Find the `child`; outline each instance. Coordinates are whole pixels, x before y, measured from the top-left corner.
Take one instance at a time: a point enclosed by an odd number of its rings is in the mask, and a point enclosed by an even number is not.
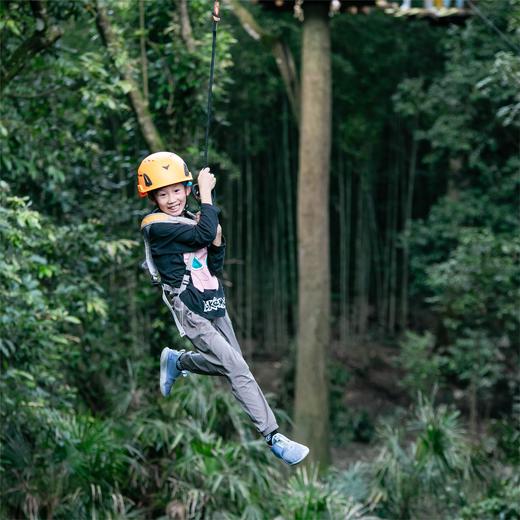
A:
[[[169,395],[173,384],[182,373],[187,372],[208,375],[221,375],[228,379],[233,394],[277,457],[290,465],[299,464],[307,455],[310,449],[278,433],[278,425],[271,409],[244,359],[225,306],[225,297],[222,285],[216,277],[223,269],[225,244],[218,218],[219,211],[212,203],[212,191],[217,180],[207,167],[201,170],[198,179],[201,207],[200,214],[194,219],[186,212],[186,201],[190,193],[193,178],[182,158],[170,152],[157,152],[145,158],[138,169],[138,190],[141,197],[149,196],[158,208],[143,220],[142,228],[146,235],[147,257],[151,256],[160,276],[165,301],[171,309],[180,334],[189,337],[197,352],[178,351],[168,348],[163,349],[160,362],[160,391],[165,396]]]

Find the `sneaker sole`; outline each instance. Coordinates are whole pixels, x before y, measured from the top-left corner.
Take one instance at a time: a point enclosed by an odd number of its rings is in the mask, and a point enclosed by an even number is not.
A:
[[[170,350],[167,346],[162,351],[160,361],[160,390],[162,395],[166,397],[170,392],[166,393],[164,389],[165,383],[166,385],[167,373],[168,354]]]

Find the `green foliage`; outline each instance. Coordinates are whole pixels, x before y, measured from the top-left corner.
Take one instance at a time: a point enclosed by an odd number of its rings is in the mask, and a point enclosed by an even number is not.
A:
[[[330,405],[329,403],[331,426],[331,433],[339,445],[343,445],[353,440],[369,441],[372,433],[371,424],[367,417],[362,414],[353,414],[350,410],[346,409],[344,402],[344,392],[350,378],[350,374],[338,363],[330,363],[328,371],[329,377],[329,393]]]
[[[493,519],[508,520],[518,520],[520,517],[520,490],[518,478],[511,478],[500,482],[498,487],[487,496],[483,497],[479,500],[462,508],[456,520],[472,520],[476,519],[481,520]]]
[[[472,439],[462,424],[462,419],[458,411],[443,405],[434,406],[433,401],[420,394],[407,415],[393,417],[394,426],[387,420],[378,428],[379,452],[374,461],[353,464],[345,470],[333,470],[326,475],[326,483],[342,497],[347,497],[355,503],[364,505],[365,514],[374,515],[378,518],[456,518],[460,520],[472,518],[517,518],[516,498],[518,493],[517,464],[514,453],[518,452],[517,424],[498,423],[493,435],[482,439]],[[325,507],[329,495],[321,500],[319,491],[324,489],[322,484],[312,485],[312,478],[301,481],[298,488],[300,500],[297,504],[304,504],[308,507]]]
[[[511,464],[515,466],[520,466],[520,425],[518,409],[518,395],[516,395],[516,402],[514,405],[513,413],[511,418],[504,418],[493,422],[491,431],[496,442],[498,451],[505,463]]]
[[[472,236],[481,229],[485,232],[504,235],[502,241],[507,241],[515,232],[519,224],[517,215],[514,209],[514,195],[518,188],[520,179],[515,171],[520,163],[517,158],[511,158],[504,168],[504,177],[484,190],[474,189],[461,191],[455,198],[444,197],[433,207],[427,220],[415,222],[412,226],[411,239],[413,253],[410,265],[414,280],[412,291],[414,297],[432,294],[427,280],[429,268],[433,265],[445,261],[452,250],[456,248],[461,237],[468,234]]]
[[[376,519],[368,514],[368,509],[361,504],[354,502],[350,496],[342,493],[332,483],[318,479],[318,468],[307,469],[303,468],[297,470],[296,474],[289,479],[286,492],[279,496],[279,505],[281,514],[283,519],[308,520],[318,518],[329,519],[342,518],[346,520],[365,520]]]
[[[426,219],[412,223],[410,236],[412,285],[411,290],[413,301],[429,303],[441,325],[436,333],[437,345],[421,346],[418,338],[405,340],[400,358],[404,361],[415,352],[424,362],[423,370],[408,363],[405,380],[412,384],[421,380],[419,372],[427,372],[429,351],[432,373],[443,377],[444,381],[456,379],[466,388],[474,420],[478,410],[478,402],[483,399],[490,405],[497,386],[505,384],[511,397],[519,382],[510,367],[519,361],[517,353],[519,322],[515,309],[520,278],[518,270],[519,243],[516,236],[519,225],[518,214],[515,209],[518,186],[518,156],[512,145],[517,124],[516,106],[518,102],[518,57],[500,48],[497,41],[490,39],[486,27],[474,19],[464,29],[453,29],[444,43],[444,50],[449,56],[444,73],[428,83],[421,78],[403,81],[394,100],[396,109],[404,116],[414,118],[419,127],[415,135],[427,150],[426,160],[431,172],[445,172],[442,182],[447,185],[448,195],[437,200]],[[494,23],[512,36],[512,26],[508,26],[508,1],[493,10]],[[485,1],[480,8],[485,11],[490,7]],[[423,381],[426,387],[432,383],[427,378]]]
[[[371,467],[370,463],[362,462],[356,462],[346,469],[342,470],[332,467],[329,472],[328,477],[329,484],[337,491],[344,496],[349,496],[356,502],[367,504],[370,509],[373,504],[369,503],[369,497],[371,490]]]
[[[383,442],[383,447],[373,466],[374,483],[373,500],[380,504],[381,510],[392,517],[406,519],[431,515],[435,517],[446,507],[453,506],[467,481],[476,469],[470,446],[467,441],[466,433],[460,424],[459,413],[449,409],[442,405],[437,408],[433,406],[432,402],[420,395],[413,417],[408,420],[403,427],[393,428],[388,425],[382,427],[380,434]]]
[[[48,516],[59,518],[89,518],[97,512],[112,516],[133,517],[127,514],[132,502],[120,494],[119,489],[125,485],[127,469],[131,461],[131,454],[121,441],[125,438],[107,422],[103,422],[88,416],[71,415],[43,409],[29,418],[29,423],[39,424],[39,432],[24,433],[18,429],[7,429],[2,456],[2,463],[7,479],[17,484],[4,491],[4,498],[13,511],[23,511],[28,518],[39,518],[44,510]],[[19,425],[25,429],[28,425]]]
[[[449,335],[446,350],[447,368],[461,380],[489,396],[489,391],[501,380],[506,379],[512,392],[518,383],[516,373],[509,368],[517,364],[518,359],[515,347],[520,327],[517,305],[520,282],[520,240],[515,236],[496,236],[488,230],[475,230],[467,229],[461,234],[459,246],[454,250],[447,261],[431,267],[429,283],[434,295],[430,300],[441,317]]]
[[[491,408],[498,384],[508,393],[503,405],[509,411],[511,405],[508,401],[516,394],[519,382],[516,367],[518,363],[518,336],[520,325],[517,307],[520,272],[519,268],[520,242],[516,236],[504,233],[496,234],[486,228],[459,228],[458,246],[453,249],[446,260],[432,265],[427,271],[426,283],[432,295],[428,299],[442,323],[442,337],[436,346],[434,336],[428,332],[421,336],[409,331],[401,344],[399,364],[405,371],[403,386],[412,391],[430,392],[437,385],[446,385],[448,381],[457,381],[463,388],[468,400],[472,427],[476,427],[477,417],[483,401]]]
[[[110,241],[99,232],[97,222],[87,223],[81,227],[81,240],[65,225],[57,226],[30,207],[28,200],[8,195],[8,186],[3,183],[1,238],[6,247],[2,259],[2,291],[6,312],[2,320],[3,369],[0,384],[2,391],[2,482],[13,482],[12,486],[2,486],[3,508],[11,514],[37,518],[45,515],[56,518],[137,518],[181,504],[191,519],[220,514],[262,518],[287,506],[286,497],[292,495],[291,504],[304,515],[324,507],[333,517],[339,510],[350,518],[362,518],[363,508],[315,477],[292,480],[288,490],[282,485],[278,467],[263,441],[252,441],[249,421],[226,389],[216,385],[212,379],[193,376],[175,387],[173,397],[158,406],[149,389],[156,381],[147,376],[141,389],[135,382],[140,372],[150,373],[147,363],[128,364],[126,375],[106,364],[107,357],[90,343],[92,337],[101,338],[112,311],[106,302],[106,292],[91,278],[107,265],[119,262],[134,244],[130,241]],[[100,416],[95,416],[85,408],[91,391],[102,397],[99,389],[92,388],[86,394],[81,382],[94,378],[101,367],[104,372],[112,372],[117,380],[107,386],[115,393],[97,409]]]
[[[186,493],[194,500],[189,507],[201,517],[212,512],[225,510],[238,513],[251,503],[255,503],[263,496],[271,492],[278,475],[275,467],[271,465],[271,456],[263,441],[252,441],[249,427],[249,420],[239,407],[226,388],[222,388],[211,379],[190,375],[189,380],[174,389],[174,396],[165,406],[164,424],[177,424],[163,437],[177,456],[176,464],[170,469],[165,468],[178,487],[176,498],[182,500]],[[154,423],[153,430],[158,426]]]
[[[1,345],[5,369],[39,365],[33,373],[39,381],[49,383],[63,382],[60,367],[67,357],[73,357],[78,348],[80,330],[83,322],[99,320],[100,326],[104,325],[106,303],[103,299],[103,288],[93,280],[93,272],[102,262],[102,255],[94,254],[100,230],[94,223],[86,223],[73,231],[81,233],[79,241],[68,226],[56,227],[38,213],[31,209],[27,199],[8,195],[9,186],[3,182],[0,232],[4,250],[0,263],[1,270],[0,279],[4,312],[1,322]],[[87,251],[89,247],[92,255],[82,259],[77,254],[78,250]]]
[[[497,119],[502,122],[504,126],[514,126],[518,127],[520,124],[520,96],[517,91],[520,87],[520,58],[511,52],[501,51],[496,54],[494,62],[489,75],[480,81],[476,86],[480,91],[504,104],[499,107],[496,113]]]
[[[459,245],[452,253],[447,261],[432,267],[429,284],[435,295],[429,300],[445,318],[445,324],[451,330],[458,332],[465,327],[484,328],[496,336],[503,334],[513,337],[519,331],[519,324],[515,299],[520,278],[518,263],[520,256],[520,240],[515,236],[496,236],[489,230],[462,229],[459,240]]]
[[[2,454],[3,482],[13,482],[12,486],[2,486],[2,496],[12,511],[22,511],[28,518],[38,518],[43,510],[48,516],[85,518],[99,509],[115,515],[124,514],[129,504],[119,493],[119,486],[124,484],[129,455],[116,428],[109,421],[103,422],[75,409],[79,403],[75,380],[84,370],[81,361],[81,348],[85,347],[82,331],[87,324],[94,330],[106,326],[107,306],[103,289],[95,280],[95,274],[109,258],[104,250],[126,252],[130,242],[110,243],[107,239],[97,248],[101,235],[97,223],[89,222],[73,227],[56,225],[31,208],[27,199],[9,195],[9,185],[2,183],[0,206],[1,218],[0,231],[3,248],[0,264],[0,283],[4,313],[0,322],[0,333],[2,353],[2,373],[0,380],[2,395]]]
[[[405,336],[400,343],[400,348],[397,365],[404,370],[404,375],[401,381],[401,385],[413,396],[419,393],[428,395],[437,383],[438,385],[441,380],[441,374],[442,360],[438,355],[434,353],[435,338],[429,331],[422,335],[407,330]]]
[[[366,410],[352,411],[344,407],[338,410],[336,414],[331,417],[331,436],[337,446],[344,446],[353,441],[364,443],[369,443],[374,439],[375,427],[372,419]]]
[[[518,57],[503,49],[500,40],[490,35],[489,28],[475,17],[463,28],[452,28],[442,42],[444,54],[446,58],[444,72],[427,79],[420,76],[403,80],[394,98],[394,105],[397,112],[412,122],[414,135],[425,154],[417,179],[418,183],[427,183],[428,189],[447,196],[436,196],[424,219],[413,221],[410,236],[411,244],[410,265],[412,276],[411,295],[417,303],[430,294],[427,271],[432,265],[444,262],[465,234],[464,228],[481,229],[504,235],[505,242],[520,226],[516,209],[518,184],[518,156],[515,143],[516,107],[518,100]],[[494,2],[482,2],[479,8],[493,17],[493,23],[514,41],[515,35],[508,22],[513,20],[513,2],[505,1],[499,5]],[[418,216],[423,209],[417,207]]]

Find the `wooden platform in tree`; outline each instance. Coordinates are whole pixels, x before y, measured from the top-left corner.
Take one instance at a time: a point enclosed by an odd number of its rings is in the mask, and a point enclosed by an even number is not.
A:
[[[269,10],[284,11],[292,11],[294,8],[295,0],[250,0],[254,4],[259,4],[264,8]],[[375,8],[377,5],[377,0],[341,0],[341,12],[347,12],[353,8],[357,10],[361,10],[364,8]],[[305,5],[318,3],[321,4],[330,4],[330,0],[304,0],[302,7],[305,8]]]
[[[454,7],[450,8],[428,9],[421,7],[412,7],[408,9],[403,9],[400,2],[394,2],[386,0],[340,0],[340,8],[338,12],[352,14],[367,14],[374,9],[381,9],[387,14],[398,18],[409,19],[422,19],[438,25],[458,24],[462,24],[473,14],[470,8],[459,9]],[[252,4],[257,4],[266,10],[284,12],[293,11],[295,6],[295,0],[250,0]],[[304,0],[302,6],[305,11],[305,5],[321,3],[330,5],[330,0]]]
[[[433,9],[429,9],[417,7],[413,7],[409,9],[402,9],[399,3],[383,2],[379,1],[377,6],[383,9],[386,14],[405,19],[422,19],[439,25],[450,24],[463,24],[474,13],[469,9],[447,8]]]

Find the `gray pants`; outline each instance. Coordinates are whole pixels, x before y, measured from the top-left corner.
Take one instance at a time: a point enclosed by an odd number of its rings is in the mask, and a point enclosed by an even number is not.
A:
[[[181,356],[179,363],[182,369],[198,374],[223,376],[227,378],[231,386],[232,393],[253,422],[259,432],[265,436],[278,428],[274,415],[261,390],[244,359],[227,312],[225,316],[211,321],[189,310],[179,297],[175,297],[173,301],[173,309],[187,336],[193,344],[198,352],[187,352]]]

